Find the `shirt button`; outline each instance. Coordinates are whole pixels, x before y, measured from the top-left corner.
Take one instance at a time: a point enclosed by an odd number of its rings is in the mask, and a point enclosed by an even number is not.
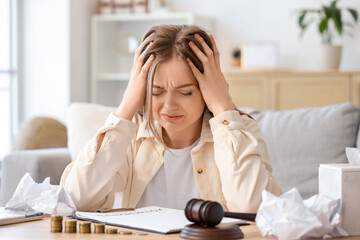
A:
[[[110,122],[109,127],[112,127],[113,125],[113,123],[111,123]]]
[[[197,173],[201,174],[203,171],[203,169],[201,168],[197,168]]]
[[[229,126],[229,122],[227,120],[223,120],[222,124],[227,126],[228,124]]]

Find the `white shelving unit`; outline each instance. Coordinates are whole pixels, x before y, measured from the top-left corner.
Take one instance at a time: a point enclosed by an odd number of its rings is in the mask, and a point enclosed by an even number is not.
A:
[[[136,47],[141,41],[144,34],[153,26],[163,24],[178,24],[197,25],[212,34],[212,22],[210,18],[196,15],[186,12],[176,12],[178,13],[150,14],[119,14],[97,15],[93,16],[92,21],[91,54],[91,102],[112,106],[118,106],[121,100],[129,79]]]

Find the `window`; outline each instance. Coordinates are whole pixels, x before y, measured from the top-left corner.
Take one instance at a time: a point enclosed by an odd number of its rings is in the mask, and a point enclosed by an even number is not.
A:
[[[0,0],[0,77],[0,148],[0,158],[5,154],[10,151],[13,132],[16,120],[17,107],[15,107],[16,103],[15,99],[17,98],[16,94],[17,84],[17,76],[16,51],[16,31],[14,26],[16,26],[16,13],[15,9],[16,9],[15,1],[9,0]]]

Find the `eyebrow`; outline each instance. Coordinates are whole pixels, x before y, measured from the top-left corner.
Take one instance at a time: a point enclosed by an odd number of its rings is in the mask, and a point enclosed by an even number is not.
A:
[[[184,84],[176,87],[176,89],[184,88],[187,87],[196,85],[193,83],[188,83],[190,84]],[[153,88],[161,89],[165,89],[164,88],[158,85],[153,85]]]

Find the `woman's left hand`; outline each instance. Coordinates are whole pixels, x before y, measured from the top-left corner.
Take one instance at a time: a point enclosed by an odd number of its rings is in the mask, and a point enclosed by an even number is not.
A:
[[[187,60],[193,73],[197,80],[199,84],[200,90],[203,96],[204,100],[206,104],[209,109],[215,116],[225,111],[234,110],[234,106],[231,98],[229,94],[229,86],[224,77],[222,73],[220,68],[220,64],[219,53],[212,35],[209,35],[213,46],[213,50],[208,46],[202,37],[197,34],[194,35],[199,41],[202,45],[204,52],[199,49],[194,42],[190,41],[189,44],[190,47],[194,53],[203,65],[204,73],[201,73],[195,66],[188,57]]]

